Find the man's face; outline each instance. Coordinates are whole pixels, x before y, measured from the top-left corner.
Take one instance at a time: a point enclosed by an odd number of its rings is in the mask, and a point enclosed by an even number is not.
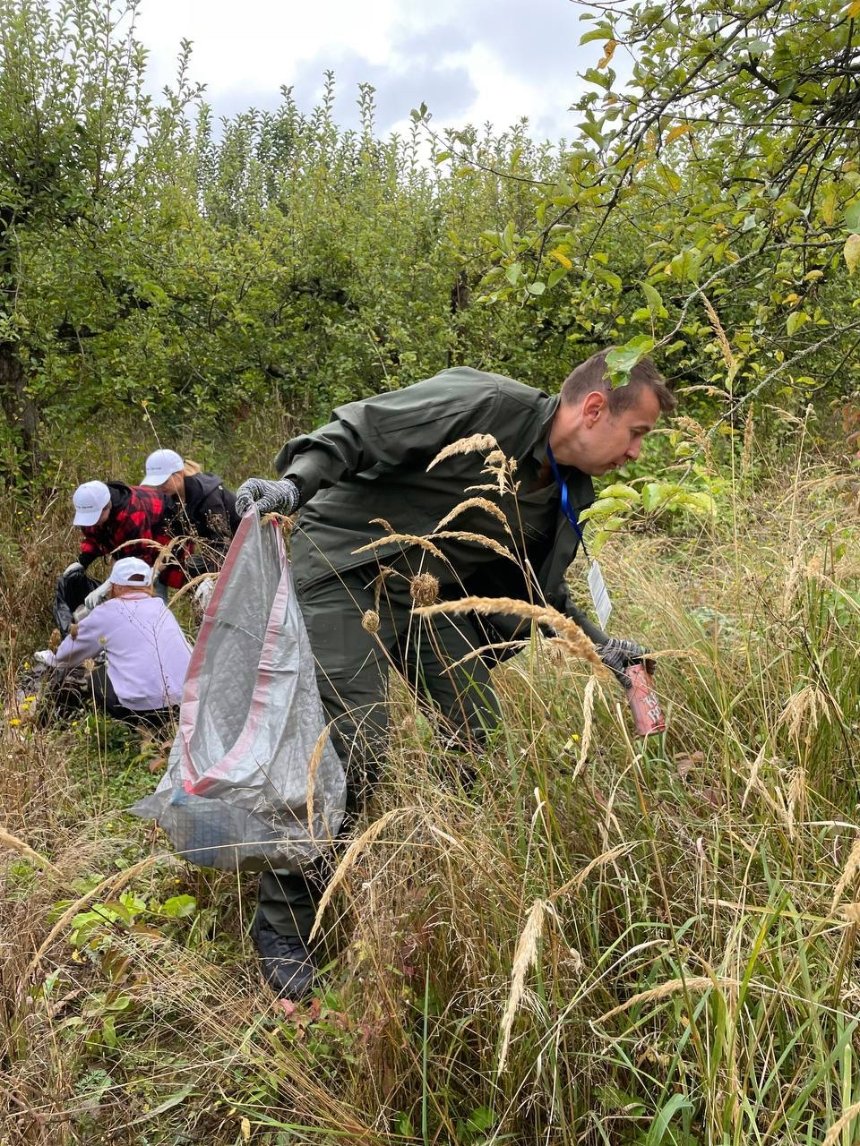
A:
[[[94,527],[102,526],[109,518],[111,510],[110,502],[102,511],[98,519],[94,524]],[[82,530],[85,527],[79,526]]]
[[[643,389],[636,405],[615,415],[609,412],[605,394],[597,391],[588,394],[580,405],[560,405],[553,420],[549,441],[558,464],[573,466],[592,476],[599,476],[610,472],[639,457],[645,435],[653,429],[660,414],[659,400],[651,389]]]

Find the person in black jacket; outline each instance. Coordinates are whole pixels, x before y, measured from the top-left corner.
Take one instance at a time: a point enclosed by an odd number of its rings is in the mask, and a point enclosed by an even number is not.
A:
[[[217,475],[201,472],[195,462],[185,461],[175,450],[159,449],[148,455],[142,486],[158,487],[170,501],[166,522],[169,533],[175,538],[189,538],[183,552],[176,555],[189,578],[219,570],[240,520],[235,507],[235,496]],[[212,580],[201,583],[211,592]]]

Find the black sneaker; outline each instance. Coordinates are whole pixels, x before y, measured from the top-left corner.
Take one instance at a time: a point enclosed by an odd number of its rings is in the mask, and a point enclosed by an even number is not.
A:
[[[259,955],[262,972],[268,984],[278,996],[297,1001],[309,994],[312,988],[316,967],[314,959],[305,939],[300,936],[281,935],[272,927],[258,908],[255,915],[250,934]]]

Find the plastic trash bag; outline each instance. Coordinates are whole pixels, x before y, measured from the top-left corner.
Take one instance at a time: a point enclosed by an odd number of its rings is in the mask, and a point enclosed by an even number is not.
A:
[[[99,586],[99,582],[88,576],[84,570],[80,569],[66,577],[61,575],[57,580],[53,610],[53,615],[61,637],[66,638],[74,619],[74,613],[84,602],[87,595]]]
[[[252,513],[242,519],[204,615],[185,683],[178,728],[165,773],[155,792],[132,807],[133,814],[157,820],[181,855],[196,865],[226,869],[260,870],[270,868],[294,870],[328,850],[343,819],[346,788],[344,770],[327,736],[326,720],[317,689],[313,656],[299,608],[280,528]]]

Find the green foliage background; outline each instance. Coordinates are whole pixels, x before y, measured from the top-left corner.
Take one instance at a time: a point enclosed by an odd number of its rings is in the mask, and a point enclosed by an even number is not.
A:
[[[574,111],[575,143],[535,144],[523,124],[504,133],[435,132],[428,109],[414,110],[410,134],[381,139],[375,131],[373,89],[360,87],[361,130],[337,127],[333,75],[318,107],[303,113],[286,88],[276,112],[247,111],[218,126],[189,74],[190,45],[183,45],[175,86],[156,101],[145,92],[145,51],[133,32],[136,2],[1,0],[0,19],[0,455],[7,484],[46,471],[79,427],[148,415],[166,438],[229,439],[254,411],[274,411],[303,427],[322,420],[337,402],[410,382],[461,361],[554,389],[575,361],[607,343],[629,344],[632,356],[650,350],[674,380],[702,387],[687,409],[716,413],[736,429],[751,393],[788,406],[853,396],[860,331],[852,238],[860,229],[860,174],[857,155],[856,3],[619,4],[611,13],[571,9],[571,35],[599,44],[604,55],[584,76],[591,88]],[[621,88],[611,65],[623,52],[633,55],[632,81]]]

